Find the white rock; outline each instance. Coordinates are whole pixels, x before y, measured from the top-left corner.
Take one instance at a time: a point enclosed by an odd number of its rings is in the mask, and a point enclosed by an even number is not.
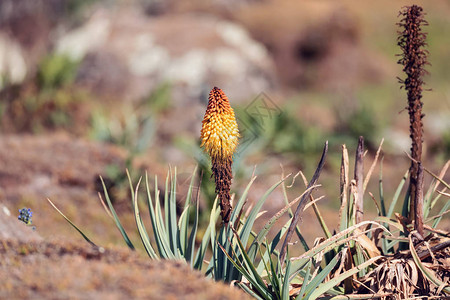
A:
[[[11,214],[10,211],[6,206],[2,205],[2,209],[4,213],[8,216],[12,215]]]
[[[27,73],[27,68],[24,57],[23,57],[21,48],[19,44],[9,38],[7,35],[0,33],[0,88],[2,88],[6,81],[10,83],[20,83],[25,77]]]
[[[65,54],[74,60],[80,60],[91,50],[99,47],[105,44],[110,33],[111,20],[108,16],[104,16],[102,11],[99,11],[90,18],[92,19],[83,26],[69,33],[61,38],[56,45],[56,53]]]

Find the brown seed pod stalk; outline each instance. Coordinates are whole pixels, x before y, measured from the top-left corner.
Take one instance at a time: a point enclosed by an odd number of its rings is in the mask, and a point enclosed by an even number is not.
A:
[[[429,24],[424,19],[424,13],[422,7],[415,5],[405,7],[400,13],[401,20],[398,24],[400,28],[398,39],[398,44],[403,52],[398,63],[403,66],[403,71],[406,75],[406,79],[400,79],[403,88],[407,91],[408,105],[408,109],[410,120],[410,136],[412,141],[411,154],[413,160],[410,169],[410,203],[409,220],[422,216],[414,216],[418,199],[416,199],[416,192],[418,189],[418,178],[419,164],[421,161],[423,137],[422,108],[423,104],[421,100],[423,88],[423,76],[427,73],[423,66],[429,64],[427,60],[428,51],[423,48],[426,46],[426,33],[422,31],[422,27]]]

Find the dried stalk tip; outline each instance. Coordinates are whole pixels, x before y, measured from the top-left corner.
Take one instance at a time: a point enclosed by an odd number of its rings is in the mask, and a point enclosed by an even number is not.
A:
[[[424,82],[422,78],[428,72],[423,68],[428,63],[427,59],[428,51],[423,48],[427,45],[426,40],[427,33],[423,32],[421,27],[428,24],[424,19],[424,15],[422,7],[415,5],[405,7],[400,13],[401,19],[399,24],[401,30],[399,31],[398,44],[402,50],[401,59],[397,62],[403,66],[403,71],[406,75],[406,79],[399,79],[402,86],[407,92],[408,102],[408,110],[410,118],[410,136],[412,141],[411,154],[413,160],[410,169],[411,173],[410,180],[411,193],[410,204],[410,212],[409,219],[413,220],[415,196],[417,188],[418,164],[421,160],[423,137],[422,108],[423,104],[421,101]]]
[[[216,192],[220,200],[221,214],[224,224],[227,225],[231,216],[230,190],[232,178],[232,157],[238,144],[239,132],[233,109],[231,107],[228,98],[221,89],[215,87],[210,91],[208,106],[202,123],[201,136],[201,145],[211,158],[212,164],[212,172],[215,180]]]

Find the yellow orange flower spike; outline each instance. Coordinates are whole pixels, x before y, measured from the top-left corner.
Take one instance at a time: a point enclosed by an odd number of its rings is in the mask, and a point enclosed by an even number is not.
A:
[[[215,87],[210,91],[208,106],[202,123],[201,136],[201,145],[211,158],[212,164],[212,171],[214,176],[216,187],[216,192],[220,201],[222,219],[224,224],[228,225],[231,214],[230,191],[232,176],[232,170],[231,170],[233,154],[238,144],[239,132],[233,109],[231,107],[228,98],[221,89]]]
[[[215,87],[210,91],[208,106],[202,123],[201,136],[201,145],[210,156],[212,159],[225,160],[230,157],[232,157],[238,143],[239,134],[234,112],[230,105],[228,98],[222,90],[216,87]]]

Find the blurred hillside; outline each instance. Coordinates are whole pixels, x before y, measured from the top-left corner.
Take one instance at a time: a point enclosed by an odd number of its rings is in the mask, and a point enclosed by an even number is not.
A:
[[[208,171],[207,160],[199,148],[198,138],[209,91],[214,85],[224,89],[236,111],[242,137],[240,149],[236,157],[234,190],[238,192],[246,185],[255,166],[260,177],[250,198],[255,199],[279,178],[281,162],[286,173],[301,170],[310,177],[325,140],[330,140],[330,154],[322,184],[334,191],[324,199],[326,216],[336,219],[340,146],[345,143],[353,154],[358,135],[364,135],[371,158],[384,136],[384,171],[386,190],[393,191],[410,164],[404,152],[409,150],[408,115],[403,109],[406,105],[406,92],[400,89],[396,77],[403,76],[396,56],[400,51],[396,45],[397,15],[400,8],[412,1],[357,2],[353,1],[171,1],[149,0],[122,1],[104,0],[1,0],[0,5],[0,202],[6,203],[12,211],[23,206],[33,207],[40,218],[38,228],[43,236],[62,233],[77,236],[66,224],[55,229],[54,222],[63,222],[44,200],[49,196],[76,222],[103,242],[115,242],[119,240],[96,196],[99,186],[97,175],[107,177],[121,213],[130,212],[124,176],[125,167],[130,167],[136,177],[143,169],[164,177],[169,164],[177,166],[182,179],[187,179],[198,162]],[[450,156],[450,61],[448,57],[450,41],[450,3],[445,0],[417,1],[427,13],[430,63],[426,86],[433,90],[424,94],[425,128],[425,160],[427,167],[437,173]],[[279,192],[274,194],[266,209],[273,213],[284,206]],[[211,195],[211,182],[205,181],[204,207]],[[132,215],[127,214],[124,222],[132,227]],[[299,185],[290,196],[296,196],[303,188]],[[371,191],[377,191],[375,179]]]

